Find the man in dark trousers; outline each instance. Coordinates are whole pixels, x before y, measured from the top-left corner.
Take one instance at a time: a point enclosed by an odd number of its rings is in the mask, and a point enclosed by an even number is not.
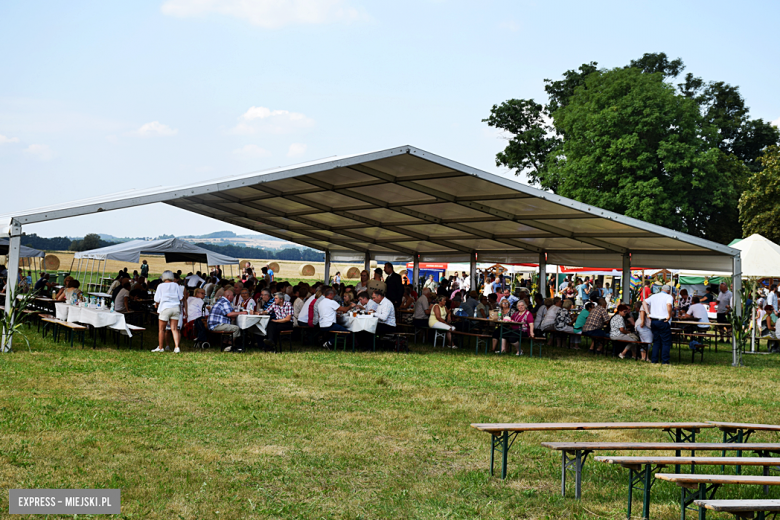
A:
[[[384,270],[387,276],[386,275],[385,283],[387,288],[385,296],[391,301],[396,308],[400,305],[404,292],[403,284],[400,275],[394,272],[393,264],[389,263],[385,263]]]

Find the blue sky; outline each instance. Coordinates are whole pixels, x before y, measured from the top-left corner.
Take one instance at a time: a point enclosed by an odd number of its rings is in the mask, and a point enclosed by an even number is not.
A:
[[[512,174],[495,166],[494,155],[505,146],[501,136],[481,122],[494,104],[513,97],[544,100],[543,81],[590,60],[608,68],[624,65],[646,52],[663,52],[683,60],[689,73],[739,86],[753,117],[780,121],[777,21],[780,2],[560,2],[502,1],[465,2],[442,0],[367,2],[356,0],[172,0],[116,2],[72,1],[0,2],[0,169],[3,187],[0,214],[134,188],[175,185],[333,156],[358,153],[408,144],[490,172]],[[152,206],[29,226],[25,230],[47,236],[97,232],[123,236],[156,236],[163,233],[194,234],[237,228],[165,206]]]

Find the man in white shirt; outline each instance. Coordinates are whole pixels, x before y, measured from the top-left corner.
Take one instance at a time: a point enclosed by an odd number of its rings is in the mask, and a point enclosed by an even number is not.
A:
[[[732,294],[725,283],[720,283],[720,291],[717,297],[717,323],[729,323],[728,314],[731,312]],[[726,341],[727,339],[727,329],[724,327],[718,327],[719,333],[720,331],[721,340]]]
[[[691,305],[689,307],[687,313],[681,316],[681,320],[694,320],[700,323],[697,325],[686,325],[683,331],[689,334],[701,331],[709,328],[709,319],[706,307],[700,303],[700,299],[699,296],[693,296]]]
[[[772,284],[768,293],[767,298],[766,304],[771,305],[773,309],[777,310],[778,308],[777,306],[778,302],[777,285]]]
[[[674,303],[674,299],[671,295],[671,285],[664,285],[659,292],[647,298],[643,301],[643,309],[647,315],[651,320],[651,329],[653,337],[652,363],[658,363],[660,358],[661,364],[669,364],[670,360],[670,352],[672,344],[671,326],[672,310]]]
[[[316,303],[312,305],[316,298],[316,293],[312,293],[305,300],[298,317],[298,324],[301,326],[317,326],[319,322],[319,314]]]
[[[194,274],[190,273],[185,279],[185,283],[188,288],[195,288],[199,286],[206,281],[198,274],[200,273]]]
[[[349,333],[349,330],[337,323],[337,312],[347,312],[354,304],[347,306],[340,306],[334,299],[336,293],[334,289],[328,288],[317,305],[316,304],[319,314],[319,325],[321,330],[329,332],[333,336],[332,332],[339,331]],[[323,345],[324,348],[331,349],[334,343],[331,339],[327,339]]]
[[[372,295],[372,299],[375,304],[375,315],[379,321],[377,325],[376,334],[378,335],[391,334],[395,333],[396,329],[395,309],[392,303],[386,298],[384,296],[381,291],[374,291]]]
[[[471,282],[470,275],[463,271],[460,285],[461,289],[465,289],[468,293],[470,290],[471,286]]]

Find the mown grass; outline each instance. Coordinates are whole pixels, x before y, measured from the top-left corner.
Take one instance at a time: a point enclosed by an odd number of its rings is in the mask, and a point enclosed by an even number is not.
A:
[[[704,365],[686,362],[668,367],[589,356],[581,352],[557,350],[543,359],[475,355],[471,349],[456,351],[419,347],[412,354],[331,352],[302,348],[291,354],[194,352],[187,346],[180,355],[148,353],[154,341],[149,330],[144,350],[100,346],[96,349],[56,345],[32,333],[32,352],[17,343],[17,353],[0,356],[0,485],[5,488],[122,488],[122,518],[625,518],[626,470],[589,461],[584,469],[583,501],[560,497],[560,456],[539,446],[545,440],[664,441],[662,431],[566,432],[521,435],[510,453],[508,480],[488,477],[488,436],[469,427],[471,422],[524,421],[624,421],[721,420],[778,423],[778,356],[748,357],[748,368],[731,368],[729,352],[706,353]],[[652,518],[679,518],[679,489],[661,481],[653,489]],[[724,487],[718,495],[723,498],[762,497],[761,488]],[[699,440],[719,441],[717,431],[704,431]],[[754,440],[779,441],[775,434],[759,433]],[[8,511],[7,492],[0,495],[0,512]]]

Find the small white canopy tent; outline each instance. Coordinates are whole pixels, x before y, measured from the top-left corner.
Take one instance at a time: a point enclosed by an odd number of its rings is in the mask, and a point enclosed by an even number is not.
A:
[[[24,246],[20,246],[20,250],[19,255],[20,258],[41,258],[45,257],[45,252],[29,247]],[[0,256],[4,256],[8,255],[9,251],[9,239],[0,239]]]
[[[85,261],[85,275],[89,271],[89,280],[88,285],[101,285],[92,281],[93,273],[100,273],[100,263],[103,263],[103,276],[105,272],[105,261],[111,260],[135,264],[140,263],[140,254],[164,254],[167,263],[176,262],[191,262],[204,264],[212,266],[238,265],[240,260],[208,250],[176,238],[150,241],[138,240],[113,245],[88,251],[79,252],[74,255],[74,260],[80,261],[76,271],[81,273],[81,264]]]

